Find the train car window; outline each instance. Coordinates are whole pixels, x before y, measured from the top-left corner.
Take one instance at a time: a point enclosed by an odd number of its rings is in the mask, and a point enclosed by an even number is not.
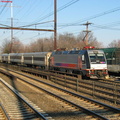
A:
[[[120,64],[120,50],[117,50],[116,55],[115,53],[116,63],[114,64],[118,65],[116,64]]]
[[[73,52],[74,51],[70,51],[69,54],[72,54]]]
[[[80,51],[75,51],[74,55],[75,54],[78,54],[79,52]]]
[[[24,57],[24,60],[32,60],[32,57]]]
[[[61,52],[63,51],[56,51],[55,54],[59,54],[58,55],[63,53]]]
[[[55,52],[52,52],[52,55],[55,55]]]
[[[62,51],[59,51],[58,54],[62,54]]]
[[[85,57],[86,56],[82,55],[82,64],[85,64]]]
[[[105,59],[104,54],[100,53],[97,54],[91,53],[89,55],[91,63],[96,64],[96,63],[99,64],[104,64],[105,63]]]
[[[105,60],[104,57],[105,56],[101,53],[99,53],[98,55],[97,53],[97,58],[101,60]]]
[[[43,57],[34,57],[34,60],[37,61],[45,61],[45,58]]]
[[[95,60],[96,59],[96,55],[95,54],[91,54],[89,55],[91,60]]]
[[[82,55],[82,61],[84,61],[84,55]]]
[[[63,54],[68,54],[70,52],[68,51],[63,51],[62,55]]]
[[[11,59],[21,59],[21,56],[10,56]]]
[[[80,52],[78,51],[70,51],[69,54],[78,54]]]

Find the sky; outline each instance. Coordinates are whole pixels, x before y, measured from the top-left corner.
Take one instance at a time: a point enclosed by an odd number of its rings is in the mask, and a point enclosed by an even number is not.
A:
[[[92,25],[89,25],[89,29],[97,39],[97,41],[101,42],[106,47],[114,40],[119,40],[120,38],[120,0],[56,0],[57,2],[57,34],[70,33],[72,33],[77,36],[79,33],[86,29],[86,26],[82,25],[84,24],[88,21]],[[54,0],[11,0],[12,2],[6,2],[1,1],[0,4],[0,27],[12,26],[11,25],[11,18],[13,18],[13,26],[16,27],[32,28],[43,29],[54,29],[54,22],[53,24],[54,16]],[[18,30],[14,30],[13,35],[14,37],[19,39],[23,44],[28,44],[35,41],[40,38],[43,38],[53,36],[53,32],[39,31]],[[11,30],[4,29],[0,29],[0,46],[3,46],[2,45],[6,39],[9,40],[11,39]],[[6,1],[10,1],[10,0],[6,0]]]

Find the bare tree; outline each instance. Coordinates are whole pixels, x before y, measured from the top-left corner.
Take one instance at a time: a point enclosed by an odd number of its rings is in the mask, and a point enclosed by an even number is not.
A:
[[[33,42],[28,45],[26,45],[25,52],[42,52],[49,51],[53,51],[53,38],[52,37],[50,38],[40,38]]]
[[[107,46],[110,47],[120,47],[120,40],[114,40]]]
[[[91,31],[88,35],[88,46],[94,46],[96,48],[101,48],[102,47],[102,43],[97,41],[96,37],[94,37],[92,32]],[[77,47],[82,49],[82,48],[86,46],[85,42],[86,38],[86,36],[85,32],[80,32],[78,36],[77,37]]]
[[[14,53],[20,53],[24,52],[24,46],[22,42],[17,38],[14,38],[14,40],[12,44],[11,52]]]
[[[76,37],[71,33],[65,33],[63,34],[59,34],[57,43],[57,47],[60,48],[65,48],[70,49],[75,48],[76,42]]]
[[[15,38],[14,37],[14,42],[13,40],[11,44],[11,40],[4,39],[6,40],[4,41],[1,49],[2,51],[2,53],[17,53],[24,52],[24,46],[20,41],[19,39]]]
[[[53,35],[49,38],[40,38],[35,41],[30,43],[31,44],[25,45],[23,45],[20,41],[19,39],[15,38],[14,37],[14,41],[12,43],[8,40],[5,40],[2,47],[2,52],[4,53],[8,53],[12,52],[16,53],[25,52],[38,52],[53,51],[54,49],[54,39]],[[85,32],[81,32],[76,36],[72,33],[67,33],[59,34],[57,38],[57,48],[67,48],[69,50],[75,48],[83,49],[83,48],[85,45],[85,39],[86,35]],[[102,47],[102,43],[98,42],[96,38],[96,37],[93,36],[93,33],[90,32],[88,35],[88,40],[89,46],[93,46],[97,48],[98,48]],[[120,40],[119,43],[120,45]]]
[[[2,45],[1,49],[2,53],[10,53],[11,49],[10,50],[11,46],[11,41],[10,41],[6,39],[5,39]]]

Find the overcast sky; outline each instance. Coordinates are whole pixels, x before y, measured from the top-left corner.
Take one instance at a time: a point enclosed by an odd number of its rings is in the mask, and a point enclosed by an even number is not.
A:
[[[120,39],[120,0],[57,0],[57,30],[58,34],[67,32],[76,35],[80,32],[86,29],[86,27],[82,25],[88,21],[93,24],[89,25],[89,30],[91,30],[98,41],[103,43],[106,47],[111,41]],[[53,23],[54,17],[54,0],[12,0],[12,4],[11,2],[0,2],[0,26],[3,27],[7,25],[7,26],[11,26],[11,17],[13,17],[13,26],[15,27],[19,27],[24,26],[27,28],[51,29],[55,28]],[[14,30],[14,37],[18,37],[20,41],[26,44],[36,40],[36,39],[46,37],[53,35],[53,33],[51,32],[35,31],[30,31]],[[11,39],[11,34],[10,30],[8,30],[2,29],[4,30],[0,30],[0,46],[2,45],[4,40],[7,39]]]

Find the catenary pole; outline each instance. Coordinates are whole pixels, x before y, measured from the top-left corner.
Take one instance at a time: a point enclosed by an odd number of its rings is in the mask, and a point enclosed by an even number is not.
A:
[[[88,26],[91,24],[93,24],[88,22],[84,24],[82,24],[86,26],[86,30],[82,31],[85,32],[86,32],[86,38],[85,43],[87,47],[89,43],[88,42],[88,33],[92,31],[90,31],[88,30]]]
[[[35,30],[35,31],[51,31],[51,32],[54,32],[54,50],[56,50],[57,49],[57,0],[54,0],[54,30],[50,30],[50,29],[33,29],[31,28],[31,29],[28,28],[18,28],[18,27],[13,27],[13,9],[12,9],[12,1],[0,1],[0,2],[8,2],[11,3],[11,27],[0,27],[0,29],[11,29],[11,43],[13,43],[13,28],[14,30]],[[11,45],[12,45],[12,44]],[[11,47],[12,47],[12,46]]]
[[[1,1],[0,2],[10,3],[11,4],[10,8],[11,6],[11,28],[13,28],[13,8],[12,8],[13,6],[13,2],[11,1],[3,1],[5,0]],[[13,40],[13,29],[11,29],[11,41],[10,52],[12,52]]]
[[[54,50],[58,49],[57,48],[57,0],[54,0]]]

